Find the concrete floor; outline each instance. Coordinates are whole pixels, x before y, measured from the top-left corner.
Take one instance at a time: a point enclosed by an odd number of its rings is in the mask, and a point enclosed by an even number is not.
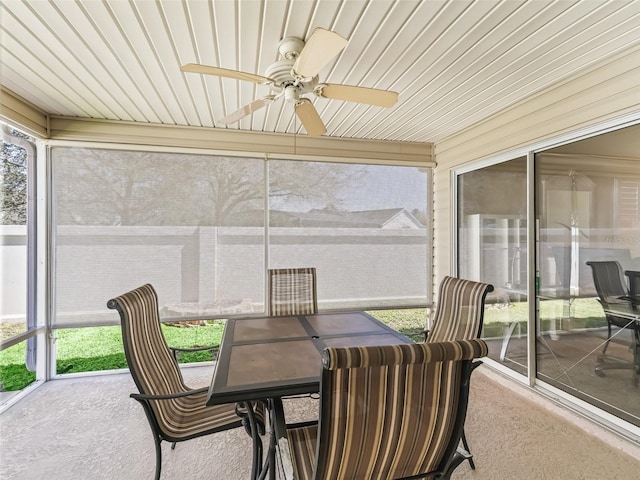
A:
[[[0,415],[0,478],[16,480],[143,479],[153,478],[155,460],[153,442],[143,409],[127,395],[136,390],[128,373],[101,376],[69,378],[49,382]],[[636,478],[640,469],[640,446],[623,442],[617,437],[549,403],[482,366],[474,373],[466,432],[477,466],[474,472],[465,463],[456,470],[453,479],[492,480],[512,480]],[[240,480],[249,478],[251,443],[242,428],[180,443],[173,452],[168,444],[163,444],[163,480],[182,479],[207,479]],[[290,422],[317,416],[317,400],[292,400],[286,405]],[[207,385],[211,377],[213,366],[185,368],[186,382],[194,387]]]

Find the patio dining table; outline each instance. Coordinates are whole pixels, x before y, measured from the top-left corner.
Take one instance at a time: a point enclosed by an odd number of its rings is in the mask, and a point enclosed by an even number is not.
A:
[[[286,443],[285,420],[281,397],[302,394],[311,394],[319,392],[322,367],[321,354],[326,347],[362,346],[375,346],[413,342],[409,339],[365,312],[344,312],[283,317],[238,318],[227,321],[220,347],[217,364],[209,390],[207,404],[239,403],[246,405],[250,401],[264,400],[268,403],[270,411],[270,437],[267,462],[262,470],[254,468],[256,478],[264,478],[267,472],[270,478],[275,478],[275,447]]]

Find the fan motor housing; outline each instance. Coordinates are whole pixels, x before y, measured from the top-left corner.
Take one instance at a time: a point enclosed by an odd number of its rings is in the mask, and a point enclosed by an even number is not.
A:
[[[280,55],[285,59],[291,60],[295,60],[298,56],[304,46],[304,41],[298,37],[294,37],[290,36],[282,39],[279,43],[278,50]]]
[[[295,62],[295,58],[291,59],[286,59],[279,60],[270,65],[265,72],[265,76],[274,80],[276,86],[280,88],[285,88],[294,85],[300,89],[300,93],[307,93],[312,91],[318,83],[318,75],[307,81],[298,83],[292,75],[292,69]]]

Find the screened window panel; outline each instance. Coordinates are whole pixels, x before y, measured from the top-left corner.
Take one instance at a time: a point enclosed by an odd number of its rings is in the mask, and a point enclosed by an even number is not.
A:
[[[337,309],[418,306],[427,304],[431,263],[427,252],[431,252],[427,212],[427,192],[430,170],[409,167],[343,164],[299,161],[269,160],[269,262],[270,268],[316,267],[317,271],[318,310]]]
[[[158,292],[162,317],[222,317],[229,314],[260,312],[264,311],[264,207],[265,201],[264,160],[252,158],[232,158],[213,156],[56,147],[52,150],[55,241],[55,310],[54,323],[57,327],[117,323],[119,318],[106,308],[107,300],[145,283],[152,283]]]
[[[269,216],[271,224],[265,229],[267,191],[264,159],[59,147],[52,149],[54,212],[55,327],[118,323],[117,315],[106,309],[106,300],[148,282],[158,290],[162,318],[223,318],[229,315],[264,313],[265,269],[315,265],[318,270],[319,309],[420,306],[428,303],[431,265],[427,210],[427,192],[430,170],[417,168],[275,160],[269,160]]]
[[[0,277],[2,281],[2,289],[0,293],[0,322],[5,325],[10,337],[27,331],[27,296],[28,256],[27,235],[28,197],[27,192],[28,178],[28,158],[27,150],[15,144],[0,140],[0,198],[2,202],[2,208],[0,212]]]

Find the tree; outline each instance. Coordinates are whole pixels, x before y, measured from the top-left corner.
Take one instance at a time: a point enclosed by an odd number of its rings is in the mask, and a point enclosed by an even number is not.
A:
[[[0,174],[2,179],[0,193],[0,199],[2,206],[2,210],[0,213],[0,224],[7,225],[25,225],[27,220],[27,151],[20,146],[2,141],[2,145],[0,151]]]
[[[159,168],[152,153],[144,152],[123,152],[94,149],[66,148],[55,148],[53,152],[56,219],[58,224],[101,225],[158,225],[163,223],[161,214],[163,195],[163,189],[158,186],[167,181],[167,176],[171,173]]]
[[[265,204],[264,161],[260,158],[244,158],[197,155],[68,148],[55,148],[53,152],[54,177],[57,219],[58,224],[107,225],[199,225],[222,226],[262,226],[264,221],[263,209]],[[327,201],[339,202],[341,189],[353,188],[361,172],[360,167],[316,163],[275,161],[271,163],[269,193],[272,200],[285,199],[289,202],[325,206]]]

